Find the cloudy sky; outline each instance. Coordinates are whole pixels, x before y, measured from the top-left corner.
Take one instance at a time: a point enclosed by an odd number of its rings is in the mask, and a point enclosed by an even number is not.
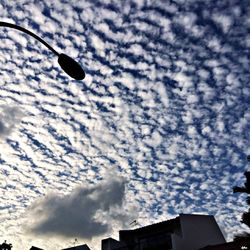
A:
[[[100,239],[111,236],[116,238],[118,230],[134,228],[129,225],[135,218],[141,226],[176,217],[181,213],[197,213],[214,215],[228,241],[233,239],[233,235],[247,228],[240,224],[241,213],[247,209],[244,200],[245,196],[232,194],[232,186],[244,184],[243,172],[250,167],[245,158],[250,152],[249,142],[250,98],[249,80],[250,32],[250,6],[248,0],[203,1],[199,0],[49,0],[45,1],[27,0],[8,1],[2,0],[0,6],[0,21],[14,23],[32,31],[41,37],[60,53],[64,53],[76,59],[86,71],[86,78],[82,81],[73,80],[62,71],[54,54],[32,37],[13,29],[1,27],[0,88],[0,198],[0,242],[6,240],[14,245],[14,249],[28,249],[33,245],[50,250],[72,246],[76,237],[79,244],[87,243],[95,250],[100,249]]]

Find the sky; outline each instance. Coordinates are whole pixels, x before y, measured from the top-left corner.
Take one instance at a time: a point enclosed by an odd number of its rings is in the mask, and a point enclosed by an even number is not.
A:
[[[201,1],[197,0],[102,0],[49,0],[45,1],[27,0],[8,1],[2,0],[0,4],[0,20],[19,25],[33,32],[42,38],[60,53],[65,53],[78,61],[87,73],[83,81],[74,80],[65,74],[57,63],[57,57],[37,40],[17,30],[1,27],[0,90],[0,243],[5,240],[13,244],[13,249],[28,249],[33,245],[50,250],[72,247],[76,238],[78,244],[87,244],[94,250],[100,249],[101,239],[109,237],[117,238],[120,229],[132,229],[173,218],[181,214],[213,214],[226,239],[230,242],[234,235],[248,229],[240,223],[242,213],[247,210],[246,195],[232,194],[232,186],[244,184],[244,171],[250,169],[246,157],[250,152],[249,134],[250,74],[249,70],[250,42],[250,6],[248,0]],[[136,219],[139,225],[135,226],[129,224]]]

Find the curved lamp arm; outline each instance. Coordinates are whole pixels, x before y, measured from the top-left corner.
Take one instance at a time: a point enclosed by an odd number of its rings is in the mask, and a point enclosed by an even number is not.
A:
[[[62,69],[71,77],[77,80],[81,80],[84,79],[85,75],[85,73],[80,64],[70,57],[64,54],[60,54],[47,43],[41,38],[32,32],[20,26],[6,22],[4,22],[0,21],[0,26],[8,27],[11,28],[16,29],[25,33],[33,37],[39,41],[43,44],[57,56],[58,56],[58,62]]]

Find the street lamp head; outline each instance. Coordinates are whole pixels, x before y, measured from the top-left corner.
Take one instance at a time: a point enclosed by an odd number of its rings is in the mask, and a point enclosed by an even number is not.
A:
[[[75,61],[75,60],[68,56],[62,53],[63,54],[60,54],[58,58],[58,62],[62,69],[71,77],[77,80],[81,80],[85,78],[85,73],[80,64]]]
[[[0,21],[0,26],[8,27],[11,28],[16,29],[25,33],[33,37],[39,41],[43,44],[49,49],[57,56],[58,56],[58,62],[62,69],[71,77],[77,80],[81,80],[85,78],[85,73],[81,66],[75,60],[68,56],[64,54],[60,54],[47,43],[41,38],[32,32],[22,27],[11,23],[5,22]]]

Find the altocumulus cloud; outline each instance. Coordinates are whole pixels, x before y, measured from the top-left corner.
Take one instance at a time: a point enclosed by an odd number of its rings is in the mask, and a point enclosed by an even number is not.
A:
[[[87,239],[107,233],[111,231],[110,223],[112,220],[117,222],[123,224],[132,219],[131,214],[127,216],[126,212],[121,212],[125,196],[125,186],[126,182],[124,178],[116,177],[111,179],[109,178],[97,184],[85,185],[77,188],[67,195],[51,194],[36,202],[29,208],[30,216],[29,220],[33,221],[27,230],[29,233],[43,235],[55,235],[65,237],[78,237]]]
[[[10,134],[13,130],[14,129],[16,124],[20,123],[23,116],[24,115],[22,111],[17,107],[11,107],[7,106],[3,105],[5,106],[0,106],[0,138],[4,138]]]
[[[0,6],[1,20],[18,24],[38,34],[56,49],[77,59],[87,72],[84,82],[72,82],[53,61],[51,53],[32,38],[13,30],[4,31],[0,33],[1,67],[0,105],[16,106],[26,113],[22,121],[14,119],[8,110],[1,113],[2,135],[9,134],[0,143],[0,179],[1,213],[0,242],[9,239],[16,249],[29,249],[31,240],[41,238],[24,234],[20,227],[27,207],[38,199],[31,209],[31,232],[47,235],[53,234],[65,235],[58,230],[61,217],[66,222],[70,216],[74,219],[79,211],[79,217],[82,221],[80,231],[91,231],[95,226],[99,233],[110,230],[109,224],[116,234],[127,219],[120,204],[100,198],[112,183],[98,181],[112,168],[130,181],[126,184],[125,209],[136,204],[139,208],[137,220],[141,226],[174,217],[181,213],[198,213],[213,214],[226,233],[228,241],[241,229],[240,216],[247,208],[242,197],[232,194],[232,185],[240,185],[244,182],[242,173],[249,168],[244,157],[250,153],[249,134],[249,59],[248,52],[250,47],[249,26],[249,0],[195,1],[191,0],[157,1],[130,0],[124,1],[62,1],[58,0],[38,1],[30,0],[16,1],[14,5],[11,1],[2,0]],[[60,240],[56,237],[32,243],[45,249],[64,249],[70,239]],[[96,186],[85,186],[69,193],[80,184],[94,182]],[[48,188],[65,195],[53,194],[47,196]],[[72,219],[67,225],[67,231],[73,223]],[[95,248],[97,239],[93,239]],[[40,197],[45,197],[41,202]]]

